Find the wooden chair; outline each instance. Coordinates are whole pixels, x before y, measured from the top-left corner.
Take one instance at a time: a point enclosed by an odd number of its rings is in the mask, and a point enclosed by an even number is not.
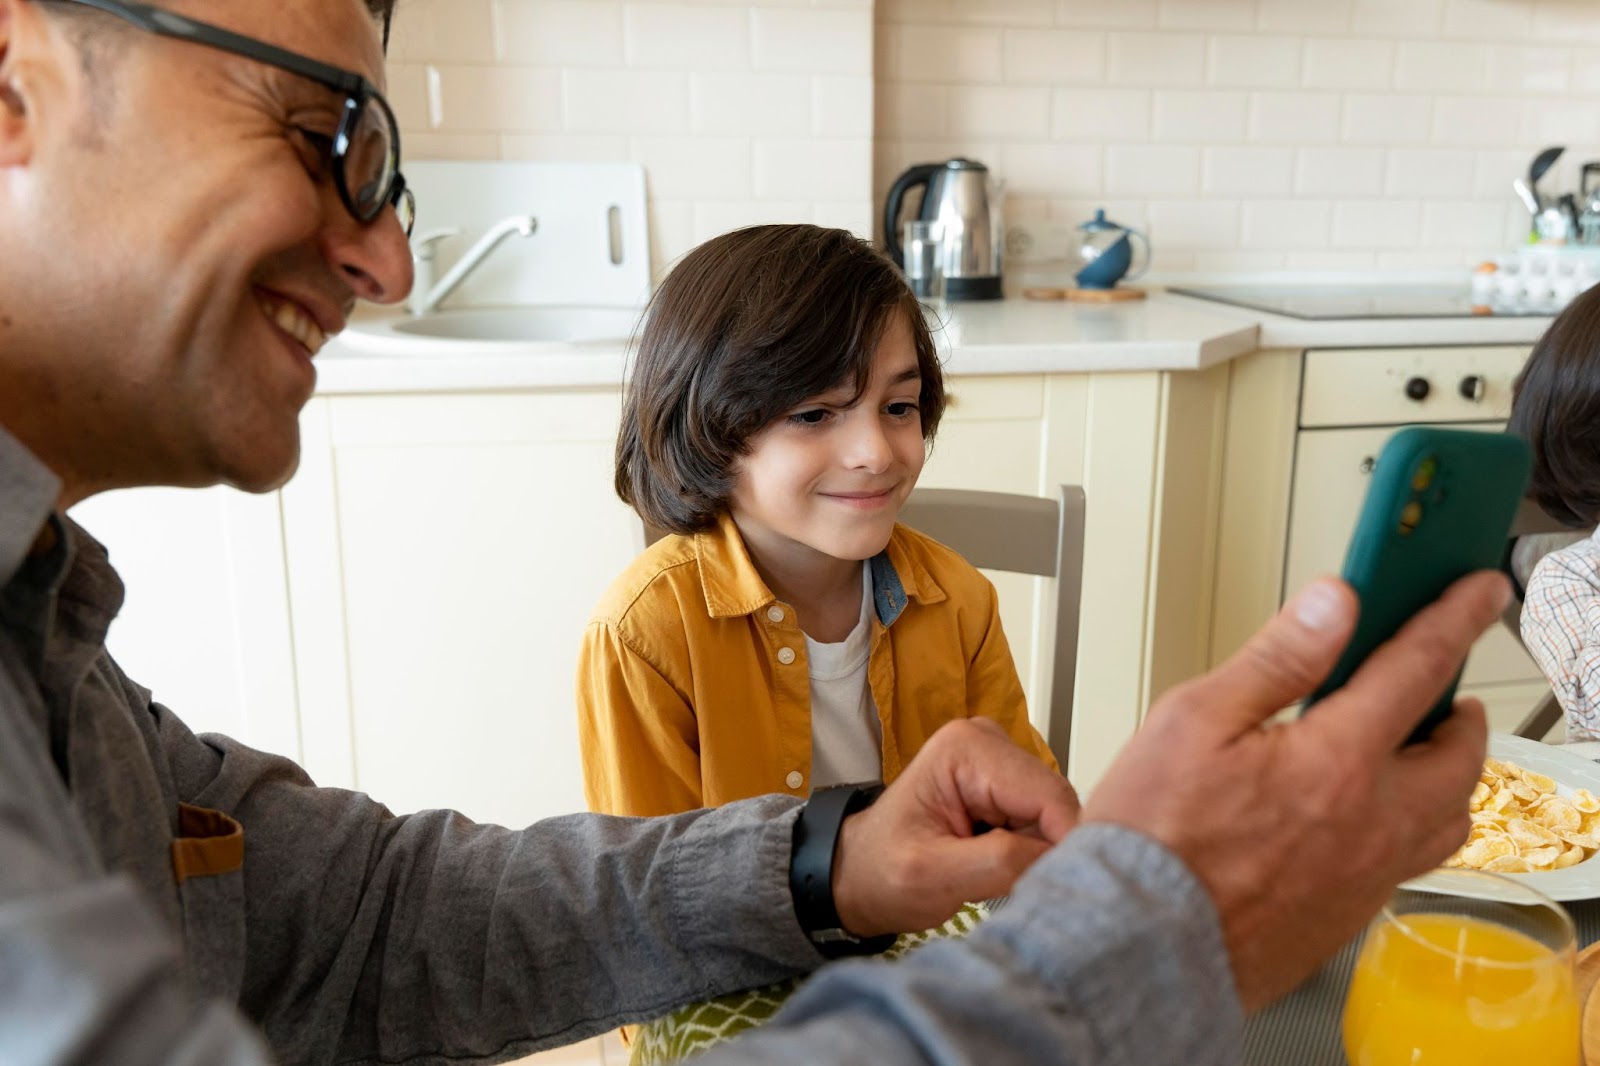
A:
[[[1537,554],[1519,553],[1516,547],[1520,538],[1553,534],[1568,535],[1570,543],[1583,538],[1586,534],[1566,526],[1549,515],[1532,500],[1524,498],[1513,521],[1505,568],[1513,580],[1514,596],[1501,616],[1502,623],[1521,641],[1520,621],[1525,581],[1541,555],[1563,544],[1559,541],[1543,545],[1543,550]],[[1541,741],[1562,718],[1562,709],[1554,693],[1548,690],[1514,730],[1515,735]]]
[[[1046,739],[1064,772],[1070,747],[1082,583],[1085,495],[1079,486],[1062,486],[1057,499],[988,491],[915,488],[898,520],[959,552],[975,567],[1054,578],[1056,607],[1054,649],[1048,687],[1049,725]],[[666,534],[646,523],[642,536],[646,547]]]
[[[1046,699],[1049,710],[1047,741],[1065,773],[1070,747],[1080,615],[1086,494],[1079,486],[1063,485],[1056,499],[976,490],[914,489],[899,520],[957,551],[975,567],[1055,578],[1055,633]]]

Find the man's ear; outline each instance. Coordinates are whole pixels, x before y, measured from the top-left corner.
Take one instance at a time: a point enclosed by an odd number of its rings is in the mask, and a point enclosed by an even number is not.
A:
[[[0,0],[0,167],[16,165],[28,162],[33,150],[33,130],[26,93],[19,77],[21,64],[17,60],[16,40],[21,22],[36,13],[22,10],[26,7],[24,0]]]

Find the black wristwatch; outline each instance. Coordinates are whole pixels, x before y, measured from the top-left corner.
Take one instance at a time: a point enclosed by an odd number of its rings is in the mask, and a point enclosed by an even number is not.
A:
[[[883,784],[836,786],[815,791],[802,808],[794,828],[790,868],[790,882],[796,915],[801,927],[821,954],[829,958],[881,954],[896,941],[895,934],[861,938],[843,928],[833,900],[832,877],[840,829],[844,818],[869,806],[883,792]]]

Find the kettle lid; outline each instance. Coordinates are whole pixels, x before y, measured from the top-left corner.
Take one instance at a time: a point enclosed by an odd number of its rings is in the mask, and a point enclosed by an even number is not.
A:
[[[957,170],[988,171],[987,166],[981,162],[961,157],[949,159],[944,165],[948,170]]]
[[[1094,217],[1088,221],[1077,225],[1077,229],[1086,232],[1098,232],[1112,230],[1123,231],[1127,228],[1110,220],[1105,217],[1104,209],[1096,209]]]

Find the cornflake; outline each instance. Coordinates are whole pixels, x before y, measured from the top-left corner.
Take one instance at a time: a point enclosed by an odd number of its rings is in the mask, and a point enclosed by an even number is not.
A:
[[[1600,850],[1600,799],[1584,788],[1567,797],[1558,795],[1552,778],[1495,758],[1488,758],[1470,800],[1471,829],[1467,841],[1444,865],[1508,873],[1532,873],[1575,866]]]

